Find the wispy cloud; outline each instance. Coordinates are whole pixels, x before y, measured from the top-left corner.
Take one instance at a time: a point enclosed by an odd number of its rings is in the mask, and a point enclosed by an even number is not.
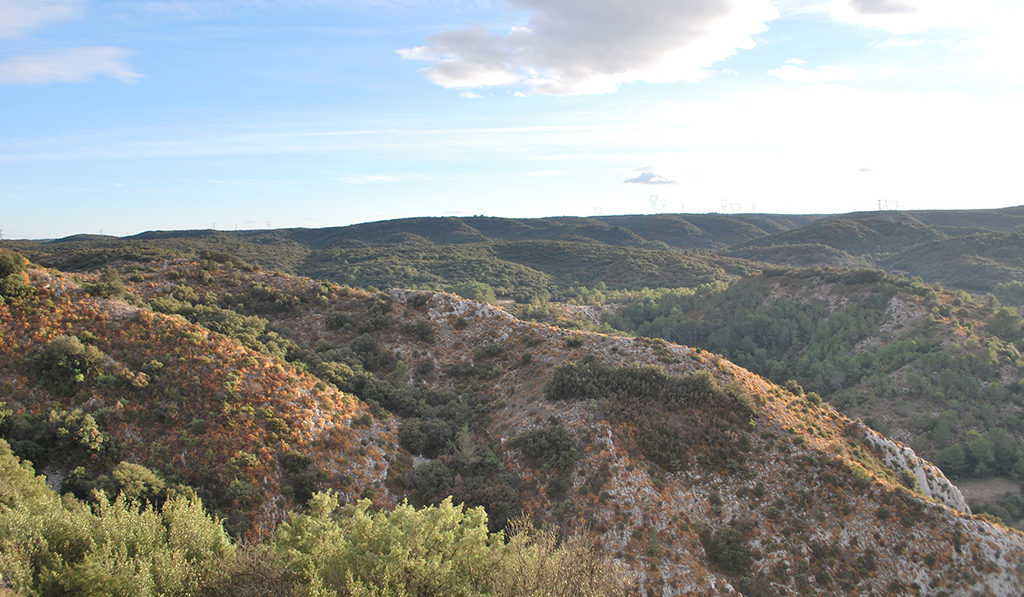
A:
[[[820,84],[835,83],[854,83],[879,80],[896,76],[902,71],[894,66],[862,64],[826,65],[814,66],[808,65],[807,61],[799,59],[789,59],[781,67],[768,70],[766,74],[787,82]]]
[[[681,3],[676,0],[649,0],[641,6],[625,0],[595,0],[581,10],[578,0],[508,0],[509,7],[528,12],[528,21],[502,32],[491,32],[480,23],[431,35],[422,46],[398,50],[403,58],[430,62],[424,73],[436,84],[451,88],[475,88],[495,86],[515,86],[535,93],[560,94],[613,93],[621,84],[638,81],[663,82],[700,79],[709,75],[708,67],[741,49],[755,46],[752,36],[767,29],[767,23],[780,15],[770,0],[709,0]]]
[[[819,67],[809,68],[793,63],[788,63],[779,68],[768,70],[766,74],[788,82],[815,83],[826,83],[843,82],[858,78],[856,69],[846,66],[823,65]]]
[[[22,35],[52,22],[73,19],[79,16],[86,0],[0,0],[0,39]]]
[[[348,176],[339,177],[338,180],[343,183],[361,185],[383,183],[390,183],[399,182],[402,180],[400,177],[391,175],[354,175]]]
[[[883,49],[902,49],[918,47],[924,44],[925,40],[920,38],[890,37],[876,44],[875,47]]]
[[[626,183],[653,185],[678,184],[673,180],[672,180],[648,170],[644,170],[638,176],[623,181]]]
[[[970,2],[959,0],[833,0],[828,13],[837,21],[873,27],[895,34],[919,32],[941,28],[982,31],[1000,27],[1007,20],[1013,20],[1014,15],[1020,15],[1020,2],[1003,0],[974,0]]]
[[[363,5],[396,10],[406,9],[419,5],[426,4],[428,0],[347,0],[343,3],[336,0],[141,0],[132,0],[129,5],[132,9],[162,17],[182,19],[201,19],[257,10],[272,11],[293,10],[311,8],[347,8],[353,5]],[[450,0],[446,3],[459,3]]]
[[[88,81],[98,76],[107,76],[126,82],[132,82],[141,77],[125,63],[131,51],[120,48],[108,46],[95,46],[63,49],[46,53],[18,56],[0,62],[0,84],[17,85],[27,85],[60,82],[79,82]]]
[[[850,0],[851,7],[858,12],[865,14],[895,14],[916,12],[916,8],[910,3],[899,0]]]

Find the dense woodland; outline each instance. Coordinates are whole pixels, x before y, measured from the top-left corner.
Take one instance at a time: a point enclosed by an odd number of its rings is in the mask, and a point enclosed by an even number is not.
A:
[[[809,418],[826,402],[911,446],[954,478],[1024,479],[1024,305],[1024,208],[971,212],[876,213],[845,216],[636,216],[523,220],[439,218],[384,222],[337,229],[237,232],[148,233],[131,238],[77,237],[55,241],[3,241],[0,253],[0,314],[6,325],[0,357],[0,467],[15,480],[0,498],[0,587],[33,594],[73,594],[95,585],[99,594],[258,594],[260,583],[281,594],[529,594],[562,578],[568,595],[584,574],[593,584],[581,594],[622,594],[635,582],[579,528],[581,491],[603,500],[613,468],[585,472],[581,462],[594,447],[561,409],[580,403],[615,428],[643,430],[630,436],[656,487],[704,469],[742,476],[765,448],[751,431],[765,403],[742,385],[703,374],[670,375],[662,368],[679,362],[659,339],[705,349],[782,385]],[[453,291],[562,328],[633,334],[660,362],[608,364],[588,354],[584,336],[567,336],[560,349],[573,356],[544,378],[543,396],[555,413],[499,436],[510,407],[494,388],[537,367],[545,325],[518,338],[516,346],[485,340],[458,346],[466,356],[447,363],[429,355],[449,342],[425,316],[431,293],[414,294],[403,308],[378,287]],[[768,594],[792,581],[792,571],[758,572],[748,527],[734,525],[693,530],[713,569],[746,592]],[[887,469],[859,447],[845,452],[855,488],[871,477],[914,493],[917,481]],[[1024,498],[1019,491],[974,507],[1010,524],[1024,517]],[[826,590],[849,589],[858,572],[830,560],[817,574]],[[423,555],[436,540],[461,546],[439,560]],[[374,549],[393,555],[371,567],[359,554]],[[759,483],[736,497],[758,503],[767,490]],[[540,511],[545,527],[536,531],[521,515]],[[606,534],[610,524],[595,517],[589,527]],[[708,497],[712,514],[723,509],[717,494]],[[327,462],[340,451],[349,455],[341,465]],[[831,438],[814,422],[805,432]],[[783,501],[763,511],[781,517]],[[50,478],[49,489],[27,463]],[[354,528],[372,547],[355,543]]]

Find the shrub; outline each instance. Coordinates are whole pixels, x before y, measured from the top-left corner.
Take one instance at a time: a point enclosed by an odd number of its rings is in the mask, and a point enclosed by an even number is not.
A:
[[[411,453],[425,456],[429,458],[435,458],[443,451],[450,447],[455,437],[455,429],[447,422],[438,418],[406,418],[399,426],[398,432],[400,445]]]
[[[155,505],[161,504],[166,496],[166,484],[161,477],[143,465],[121,461],[111,473],[117,492],[127,500],[137,503],[149,503]]]
[[[440,460],[431,460],[417,466],[413,474],[413,485],[418,492],[427,499],[432,499],[437,496],[441,496],[450,493],[451,487],[454,481],[454,477],[450,469]]]
[[[264,496],[261,490],[248,480],[237,478],[231,481],[227,489],[228,497],[233,500],[241,507],[249,507],[257,505],[264,500]]]
[[[453,292],[465,298],[478,301],[492,304],[496,302],[496,296],[494,288],[487,284],[474,281],[458,284],[453,288]]]
[[[528,462],[534,466],[540,467],[552,472],[558,472],[564,474],[570,474],[575,466],[578,454],[574,441],[564,427],[557,419],[553,419],[544,427],[524,432],[509,440],[509,446],[521,451]]]
[[[310,503],[309,514],[295,515],[280,527],[272,542],[274,552],[286,568],[296,574],[295,594],[463,596],[470,595],[567,597],[574,595],[626,596],[636,591],[622,566],[614,562],[591,537],[575,533],[561,542],[554,530],[536,530],[527,522],[516,522],[506,544],[504,535],[488,533],[486,511],[453,504],[449,497],[436,505],[417,509],[404,502],[390,511],[373,511],[368,500],[343,507],[337,515],[331,514],[339,507],[336,495],[316,494]]]
[[[474,351],[473,356],[475,360],[484,360],[493,359],[501,355],[504,349],[500,343],[492,342],[481,346]]]
[[[565,363],[556,368],[550,381],[545,385],[544,390],[545,397],[549,400],[579,400],[597,398],[601,395],[601,390],[598,384],[598,379],[604,369],[594,358],[586,358],[582,361]]]
[[[32,469],[13,456],[6,442],[0,441],[0,478],[5,479],[2,486],[3,503],[0,507],[0,563],[4,584],[12,588],[16,594],[75,595],[198,595],[214,579],[219,578],[218,570],[234,557],[234,549],[221,525],[207,514],[197,497],[180,495],[166,501],[162,508],[141,507],[122,497],[111,503],[102,493],[93,511],[74,500],[63,500],[47,488],[44,478],[34,475]]]
[[[80,386],[98,379],[104,354],[94,346],[84,344],[75,336],[60,336],[47,342],[33,359],[34,368],[43,381],[65,394],[73,394]]]
[[[804,396],[805,392],[801,385],[795,380],[789,379],[782,384],[784,389],[795,396]]]
[[[427,305],[432,295],[429,293],[419,293],[412,296],[409,301],[410,306],[417,309],[421,309]]]
[[[755,400],[736,383],[725,390],[708,371],[701,371],[680,376],[669,376],[660,367],[636,366],[612,368],[601,365],[591,356],[580,361],[567,363],[557,367],[545,388],[545,396],[550,400],[605,398],[600,404],[611,418],[633,423],[638,431],[637,441],[645,456],[663,468],[674,472],[684,468],[690,454],[700,447],[700,455],[717,464],[736,463],[749,447],[749,440],[745,435],[756,412]]]
[[[292,515],[291,521],[281,525],[274,539],[275,549],[290,569],[300,574],[301,593],[312,593],[312,589],[336,591],[340,594],[429,595],[476,595],[489,585],[501,538],[487,533],[486,516],[482,508],[466,510],[447,499],[440,504],[418,510],[404,503],[389,512],[371,510],[371,504],[367,499],[343,508],[338,518],[331,515],[338,505],[337,497],[331,494],[317,494],[310,500],[309,515]]]
[[[316,490],[316,474],[310,470],[311,459],[303,453],[293,450],[283,455],[280,460],[294,500],[302,505],[308,501]]]
[[[306,514],[292,513],[268,542],[240,549],[233,546],[220,523],[209,515],[195,495],[184,491],[169,497],[160,509],[134,504],[123,496],[111,503],[102,493],[92,510],[71,497],[60,498],[0,439],[0,593],[35,595],[227,595],[242,597],[269,595],[490,595],[504,597],[541,594],[556,597],[579,595],[623,596],[637,592],[621,565],[615,563],[592,537],[574,533],[561,542],[555,530],[536,530],[527,522],[516,522],[509,537],[488,532],[486,512],[481,508],[467,509],[447,498],[438,505],[417,509],[404,503],[389,511],[373,509],[368,499],[338,510],[337,496],[318,493],[311,498]],[[302,465],[303,457],[287,455],[281,459],[290,467]],[[435,487],[448,479],[439,465],[426,464],[442,477]]]
[[[701,541],[706,551],[708,560],[712,565],[731,577],[737,578],[749,575],[753,560],[753,555],[742,532],[732,527],[728,527],[713,533],[706,531],[700,535]]]
[[[113,268],[108,266],[102,270],[96,283],[87,285],[86,290],[91,294],[109,298],[119,298],[124,297],[126,293],[126,289],[124,284],[117,273]]]
[[[415,368],[416,373],[421,376],[427,376],[434,370],[435,366],[433,361],[429,359],[425,359],[418,362]]]
[[[20,252],[8,249],[0,249],[0,278],[5,278],[12,274],[20,273],[25,270],[28,260]]]
[[[28,284],[25,280],[25,274],[19,272],[10,274],[5,277],[0,277],[0,305],[4,299],[17,299],[28,295],[33,291],[33,287]]]
[[[919,479],[912,469],[902,469],[900,477],[901,483],[907,488],[914,492],[920,491]]]
[[[327,316],[325,322],[328,328],[332,330],[337,330],[352,324],[351,318],[344,312],[333,312]]]
[[[417,320],[417,321],[404,324],[402,328],[403,332],[422,342],[431,343],[434,341],[434,332],[432,324],[427,320]]]

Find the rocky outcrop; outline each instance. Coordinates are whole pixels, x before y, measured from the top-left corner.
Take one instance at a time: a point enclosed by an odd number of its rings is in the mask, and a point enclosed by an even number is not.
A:
[[[909,447],[890,440],[858,422],[858,429],[868,443],[879,452],[885,465],[898,474],[905,470],[909,470],[916,476],[919,487],[924,495],[970,515],[970,509],[960,490],[947,479],[940,469],[933,464],[922,459]]]

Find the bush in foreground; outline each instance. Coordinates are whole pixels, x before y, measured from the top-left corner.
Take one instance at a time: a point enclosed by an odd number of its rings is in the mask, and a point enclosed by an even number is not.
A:
[[[560,541],[553,530],[537,530],[523,520],[511,525],[511,534],[489,533],[484,508],[467,509],[448,500],[418,510],[404,502],[390,511],[374,510],[368,500],[340,507],[335,494],[315,493],[305,514],[293,514],[265,544],[239,547],[231,542],[220,521],[208,515],[197,496],[179,493],[168,498],[159,510],[121,496],[112,502],[100,492],[91,507],[69,495],[60,498],[46,486],[45,480],[12,453],[8,444],[0,439],[0,590],[10,589],[19,595],[105,595],[140,597],[159,595],[227,595],[408,596],[614,596],[630,594],[635,588],[621,566],[609,558],[594,542],[581,533]]]

